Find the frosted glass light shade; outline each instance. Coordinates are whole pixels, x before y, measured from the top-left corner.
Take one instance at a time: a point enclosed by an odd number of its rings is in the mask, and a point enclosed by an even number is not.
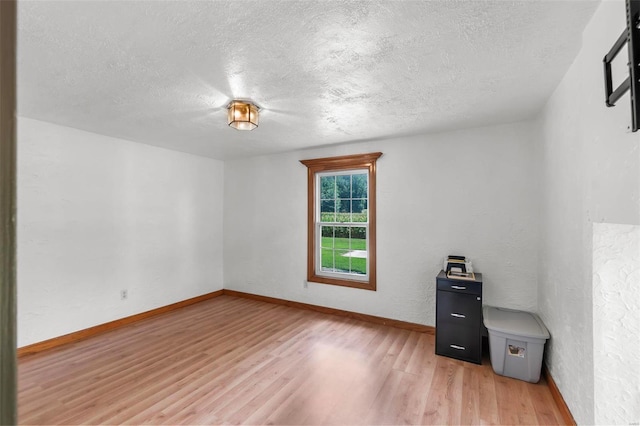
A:
[[[257,106],[249,102],[239,101],[232,101],[228,107],[228,125],[238,130],[252,130],[259,126],[259,110]]]

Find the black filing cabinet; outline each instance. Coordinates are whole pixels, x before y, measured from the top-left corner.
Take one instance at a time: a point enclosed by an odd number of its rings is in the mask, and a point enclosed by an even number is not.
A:
[[[437,283],[436,306],[436,354],[471,362],[481,364],[482,352],[482,274],[475,272],[475,280],[465,280],[448,278],[445,272],[441,270],[436,279]]]

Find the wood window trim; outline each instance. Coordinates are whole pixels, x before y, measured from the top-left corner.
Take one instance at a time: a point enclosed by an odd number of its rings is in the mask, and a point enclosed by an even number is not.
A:
[[[307,191],[308,204],[307,257],[307,281],[312,282],[357,288],[375,291],[376,287],[376,170],[376,160],[382,155],[381,151],[372,153],[302,160],[299,161],[307,167],[308,184]],[[369,247],[368,252],[369,274],[369,281],[364,281],[327,277],[316,274],[315,214],[316,204],[316,174],[321,172],[350,170],[351,169],[367,169],[369,177],[369,193],[368,197],[369,221]]]

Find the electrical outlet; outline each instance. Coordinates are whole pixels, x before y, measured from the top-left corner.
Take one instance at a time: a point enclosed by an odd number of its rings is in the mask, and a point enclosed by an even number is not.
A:
[[[123,300],[127,299],[128,295],[128,291],[126,289],[122,289],[124,290],[121,290],[120,294],[121,298],[121,300]]]

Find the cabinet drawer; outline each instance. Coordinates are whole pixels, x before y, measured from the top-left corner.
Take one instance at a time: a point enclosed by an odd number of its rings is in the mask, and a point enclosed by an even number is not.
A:
[[[482,303],[480,295],[464,294],[446,291],[437,291],[437,324],[444,323],[450,323],[474,328],[475,330],[479,330],[479,324],[481,324]]]
[[[481,295],[482,291],[482,287],[480,283],[474,282],[455,281],[444,279],[437,279],[437,290],[441,290],[459,293],[472,294]]]
[[[478,330],[468,327],[449,324],[445,325],[440,325],[436,330],[436,354],[481,364],[481,338]]]

